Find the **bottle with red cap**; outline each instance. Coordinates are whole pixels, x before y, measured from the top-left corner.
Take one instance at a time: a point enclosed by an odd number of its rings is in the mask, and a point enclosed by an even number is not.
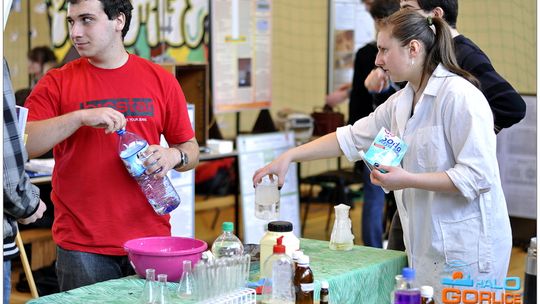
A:
[[[262,303],[295,303],[295,296],[293,284],[294,269],[292,259],[287,255],[285,246],[282,244],[283,240],[283,235],[276,240],[276,244],[273,248],[273,254],[264,262],[265,273],[269,273],[269,276],[265,278],[265,282],[263,292]]]

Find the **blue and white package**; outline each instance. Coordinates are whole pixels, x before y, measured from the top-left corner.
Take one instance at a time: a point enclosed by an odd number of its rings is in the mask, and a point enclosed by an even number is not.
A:
[[[401,139],[390,132],[386,128],[382,127],[367,152],[360,151],[360,155],[370,170],[373,170],[375,166],[380,164],[388,166],[398,166],[403,158],[408,146]],[[386,171],[377,168],[381,173],[386,173]]]

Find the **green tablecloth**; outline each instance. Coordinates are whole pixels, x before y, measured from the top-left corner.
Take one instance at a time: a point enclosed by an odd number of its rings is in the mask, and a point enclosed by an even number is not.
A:
[[[401,272],[402,268],[406,266],[407,260],[404,252],[385,250],[355,245],[351,251],[334,251],[329,249],[328,242],[315,240],[301,239],[301,248],[310,258],[310,266],[313,270],[315,281],[315,299],[318,300],[321,280],[329,281],[330,299],[332,303],[390,303],[390,293],[394,286],[394,276]],[[107,281],[79,288],[65,292],[42,297],[28,302],[33,304],[44,303],[99,303],[130,304],[137,303],[145,281],[135,276]],[[174,294],[177,284],[169,282],[169,288],[171,293],[172,303],[191,303],[176,298]],[[255,280],[258,276],[258,266],[252,268],[251,278]]]

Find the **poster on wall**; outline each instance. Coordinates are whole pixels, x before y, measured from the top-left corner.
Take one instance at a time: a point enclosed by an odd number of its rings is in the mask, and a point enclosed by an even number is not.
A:
[[[526,115],[524,119],[510,128],[503,129],[497,136],[497,157],[499,162],[499,166],[501,181],[507,204],[508,212],[510,216],[531,219],[536,219],[537,211],[537,146],[536,142],[537,136],[537,100],[536,96],[522,96],[526,104]]]
[[[237,137],[236,143],[238,152],[240,187],[241,193],[243,232],[243,242],[246,243],[258,244],[260,240],[266,231],[267,224],[269,221],[260,219],[255,217],[255,190],[253,186],[252,178],[255,171],[260,168],[269,163],[287,150],[295,146],[294,137],[294,132],[277,132],[275,133],[270,133],[251,135],[241,135]],[[280,211],[279,220],[287,221],[293,223],[293,231],[296,236],[300,236],[300,219],[297,168],[297,163],[291,163],[283,185],[280,191]]]
[[[208,15],[208,0],[132,0],[133,9],[129,30],[124,38],[124,44],[129,52],[151,60],[155,62],[186,63],[207,63],[208,41],[206,26]],[[47,8],[51,29],[52,47],[60,61],[66,62],[79,57],[69,38],[69,29],[66,22],[67,8],[67,1],[47,1]]]
[[[334,91],[344,84],[351,82],[353,77],[355,55],[358,49],[375,39],[375,31],[372,18],[362,2],[358,0],[330,0],[330,14],[329,19],[330,23],[329,38],[329,70],[328,92]]]
[[[250,109],[261,109],[270,107],[271,99],[271,0],[211,0],[211,57],[212,99],[214,113],[235,112]]]

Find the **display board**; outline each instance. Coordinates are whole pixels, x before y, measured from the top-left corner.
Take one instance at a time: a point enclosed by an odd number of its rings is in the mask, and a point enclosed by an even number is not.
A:
[[[249,109],[261,109],[270,107],[271,93],[271,0],[212,0],[210,9],[211,23],[211,74],[212,100],[214,113],[233,112]]]
[[[242,207],[243,233],[243,242],[247,244],[252,243],[258,244],[265,232],[268,221],[259,219],[254,216],[255,212],[254,205],[255,190],[253,186],[252,178],[255,171],[260,168],[269,163],[281,154],[294,146],[294,132],[288,132],[286,133],[278,132],[276,133],[271,133],[251,135],[242,135],[238,136],[236,142],[238,154],[241,198]],[[296,236],[300,236],[300,221],[297,169],[297,163],[292,163],[289,167],[284,184],[280,192],[280,215],[279,220],[290,221],[293,225],[293,231]]]
[[[373,20],[371,16],[361,1],[357,0],[329,0],[329,46],[328,89],[330,93],[346,83],[352,82],[355,56],[357,50],[375,39],[375,32]]]
[[[526,103],[526,107],[527,111],[524,119],[510,128],[504,129],[497,135],[497,155],[503,189],[507,204],[509,215],[512,216],[532,219],[536,219],[537,211],[537,100],[536,96],[522,96]]]
[[[195,173],[194,169],[186,172],[179,172],[173,169],[169,171],[167,175],[171,181],[172,184],[175,188],[181,199],[181,204],[174,210],[170,213],[171,235],[173,236],[194,237],[195,233],[194,226],[194,201],[195,197],[194,190],[194,177]],[[193,104],[188,104],[188,113],[193,129],[195,126],[195,108]],[[161,142],[161,146],[168,146],[168,145],[162,135]]]

